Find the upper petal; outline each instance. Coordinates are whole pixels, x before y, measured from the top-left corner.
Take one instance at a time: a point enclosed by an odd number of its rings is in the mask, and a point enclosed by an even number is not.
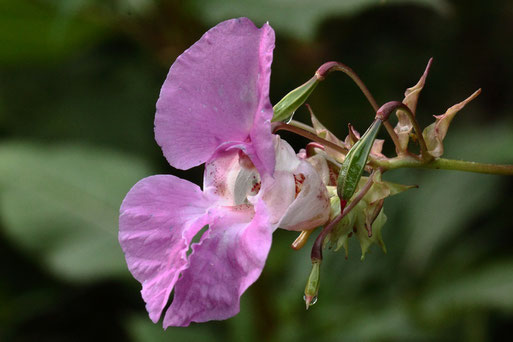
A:
[[[264,266],[271,244],[273,227],[268,223],[267,215],[264,205],[260,203],[253,218],[253,210],[251,206],[241,206],[228,209],[212,224],[200,243],[193,246],[193,252],[190,256],[190,264],[187,270],[183,272],[183,277],[176,283],[174,299],[164,318],[164,327],[173,326],[186,326],[193,322],[203,322],[211,320],[222,320],[233,316],[239,311],[240,297],[243,293],[259,276]]]
[[[274,43],[274,32],[268,24],[259,29],[246,17],[223,22],[208,31],[203,37],[177,58],[172,66],[161,90],[155,121],[155,137],[169,163],[176,168],[187,169],[206,162],[222,143],[233,141],[244,142],[251,140],[255,143],[255,158],[260,159],[266,169],[272,169],[274,165],[274,150],[268,141],[271,137],[270,122],[272,115],[272,107],[269,101],[269,90],[270,68]]]
[[[146,304],[146,308],[153,322],[157,322],[173,288],[180,274],[187,266],[187,252],[190,242],[196,233],[204,226],[209,223],[207,211],[210,204],[199,187],[194,184],[170,175],[159,175],[146,178],[138,182],[130,191],[125,198],[120,208],[119,240],[125,255],[129,270],[142,285],[142,296]]]

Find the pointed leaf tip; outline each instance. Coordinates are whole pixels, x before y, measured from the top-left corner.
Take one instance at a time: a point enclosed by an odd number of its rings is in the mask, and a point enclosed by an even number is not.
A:
[[[433,60],[433,58],[430,58],[423,74],[419,80],[416,85],[407,89],[404,94],[405,96],[402,102],[409,108],[415,116],[419,96],[425,84],[426,79],[429,73]],[[412,124],[405,112],[398,110],[397,113],[398,122],[394,129],[394,130],[398,136],[400,145],[403,150],[407,149],[409,140],[409,136],[413,128]]]
[[[448,130],[449,126],[456,114],[481,93],[481,89],[477,89],[473,94],[463,101],[450,107],[443,115],[434,115],[435,119],[434,123],[426,127],[422,133],[427,145],[428,151],[432,156],[437,157],[442,156],[444,151],[443,142]]]

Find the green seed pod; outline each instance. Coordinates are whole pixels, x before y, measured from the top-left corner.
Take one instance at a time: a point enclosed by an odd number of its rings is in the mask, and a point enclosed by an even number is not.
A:
[[[314,76],[308,81],[302,85],[295,89],[290,92],[284,97],[273,107],[274,113],[272,120],[273,122],[278,121],[288,122],[292,117],[295,112],[306,100],[316,87],[320,80],[318,76]]]
[[[345,202],[349,201],[356,189],[363,172],[369,154],[382,122],[380,119],[376,119],[360,139],[350,150],[346,156],[340,170],[337,182],[337,193],[340,199]]]
[[[321,260],[312,260],[312,270],[309,276],[305,289],[305,293],[304,298],[307,310],[310,306],[315,304],[317,300],[318,291],[320,286],[320,270]]]

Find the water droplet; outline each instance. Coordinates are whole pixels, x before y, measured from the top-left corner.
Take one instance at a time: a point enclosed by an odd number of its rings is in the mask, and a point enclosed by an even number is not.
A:
[[[309,305],[310,306],[315,305],[318,299],[318,297],[316,296],[314,296],[311,301]],[[304,294],[303,299],[306,303],[306,297]]]

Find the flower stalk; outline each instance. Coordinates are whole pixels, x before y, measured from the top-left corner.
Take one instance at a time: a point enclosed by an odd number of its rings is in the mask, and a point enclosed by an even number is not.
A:
[[[313,141],[317,142],[326,147],[332,148],[344,154],[348,153],[347,148],[338,145],[334,143],[324,139],[309,131],[302,128],[281,122],[273,122],[271,128],[272,126],[272,132],[275,133],[281,130],[288,131],[297,134]]]
[[[505,175],[513,175],[513,165],[507,165],[483,163],[468,161],[440,158],[435,158],[428,162],[416,159],[410,156],[402,156],[400,157],[393,158],[386,160],[381,160],[375,159],[371,161],[372,165],[381,167],[385,170],[389,170],[403,168],[414,168],[435,169],[452,170],[469,172],[486,174]]]
[[[356,73],[351,68],[344,64],[339,62],[327,62],[322,65],[316,72],[320,80],[322,80],[330,73],[334,71],[340,71],[344,73],[351,78],[354,82],[360,89],[376,113],[380,108],[375,99],[364,83]],[[385,120],[383,123],[384,126],[392,140],[398,153],[401,151],[399,140],[396,133],[390,123]]]

